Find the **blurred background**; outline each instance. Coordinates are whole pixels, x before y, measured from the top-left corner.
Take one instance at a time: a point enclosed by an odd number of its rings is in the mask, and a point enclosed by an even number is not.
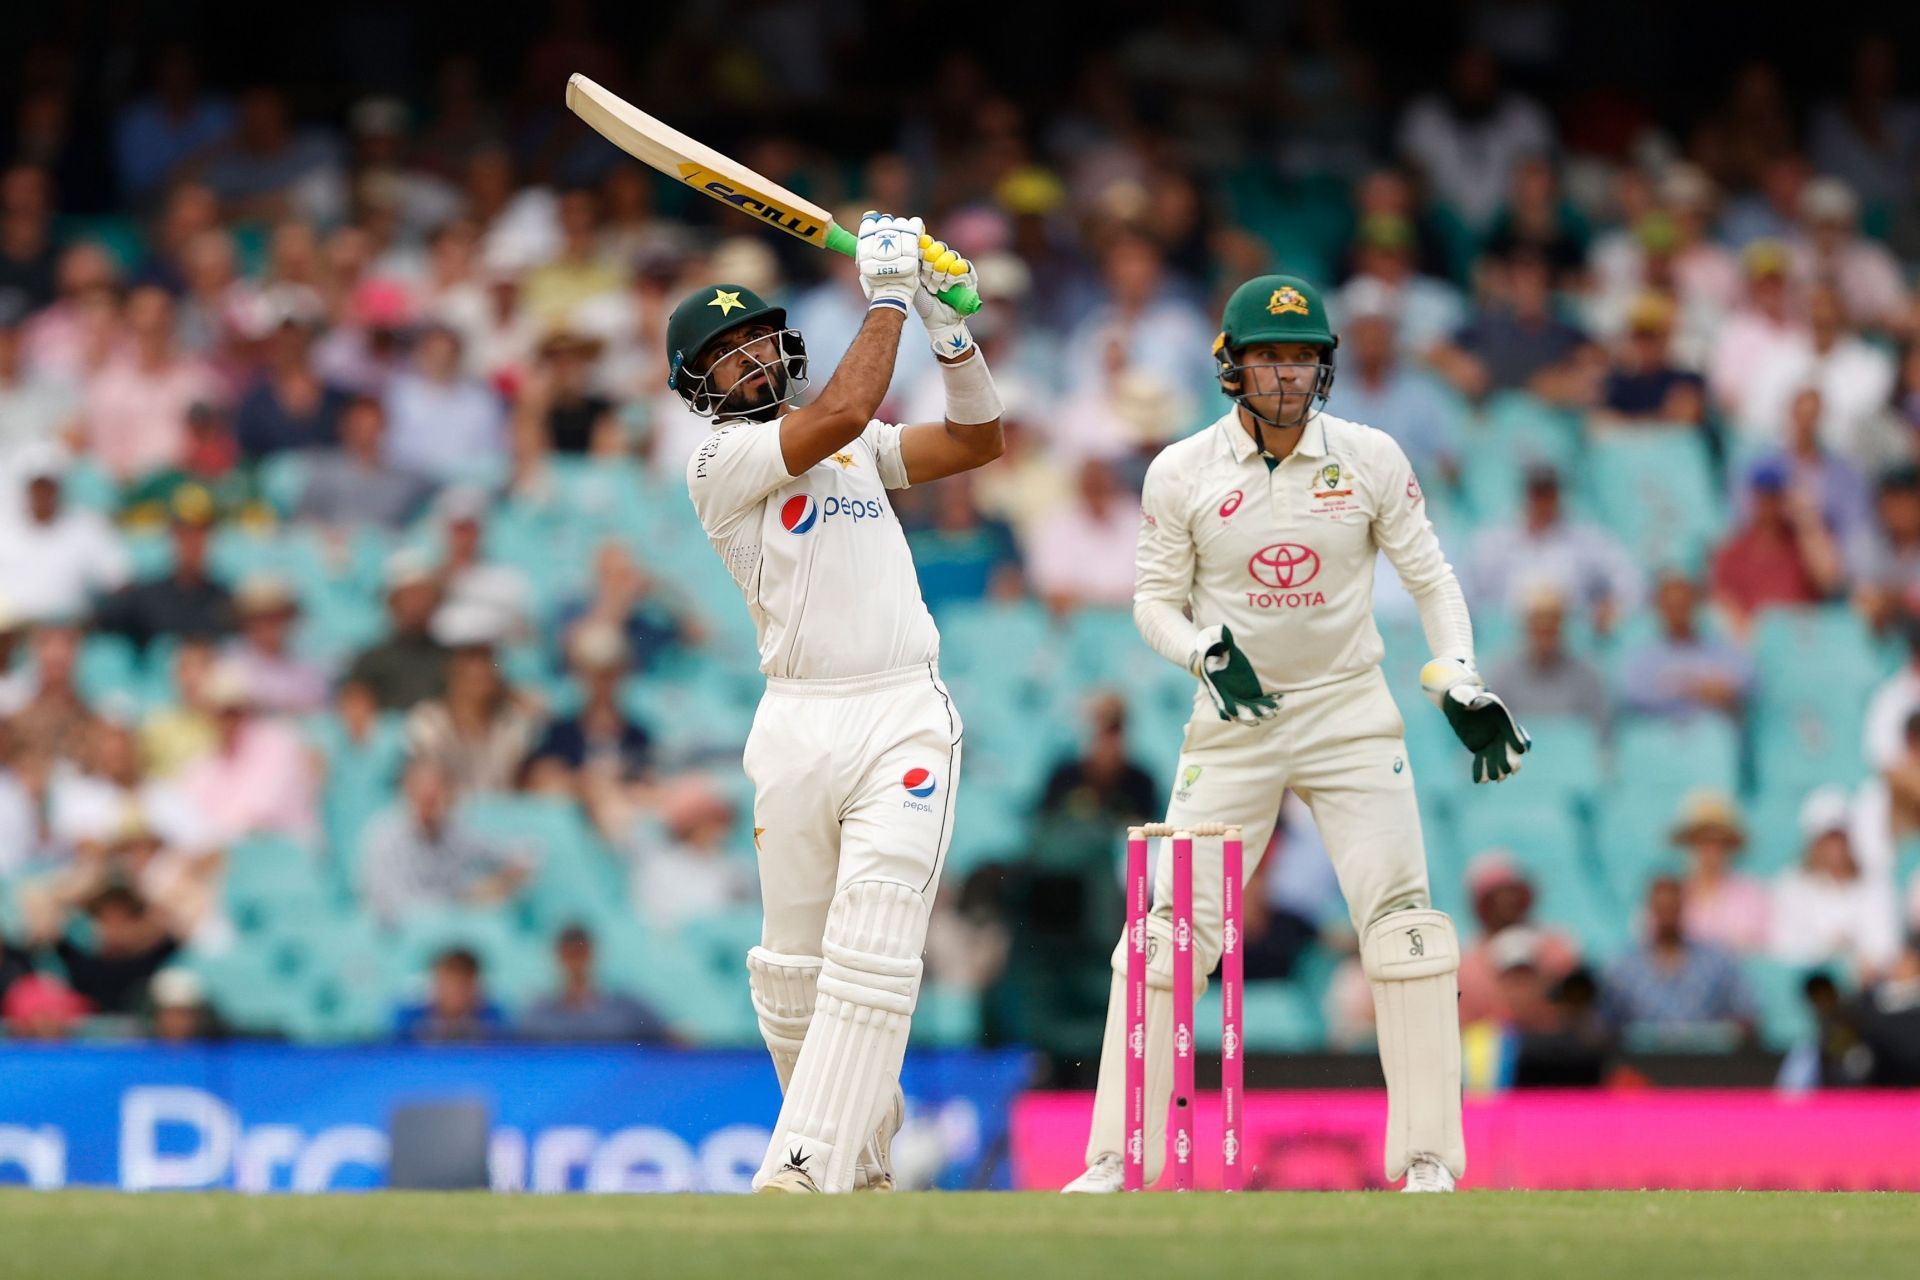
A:
[[[0,978],[0,1037],[22,1040],[328,1045],[558,1041],[756,1050],[741,955],[758,937],[751,799],[738,758],[761,686],[746,610],[690,511],[682,468],[706,430],[666,388],[661,328],[682,293],[715,279],[744,283],[789,307],[824,382],[864,312],[847,267],[627,160],[563,110],[575,70],[830,209],[916,212],[980,266],[982,340],[1007,404],[1008,456],[980,473],[897,494],[970,747],[914,1038],[924,1051],[1018,1050],[1019,1083],[1090,1085],[1122,905],[1117,860],[1126,823],[1164,811],[1192,683],[1137,640],[1128,611],[1140,478],[1155,452],[1224,412],[1208,353],[1224,294],[1252,273],[1283,269],[1326,289],[1343,339],[1330,409],[1401,440],[1474,610],[1482,667],[1536,736],[1525,773],[1499,789],[1470,787],[1467,758],[1417,690],[1424,649],[1413,607],[1383,564],[1377,610],[1419,786],[1435,897],[1469,940],[1461,998],[1472,1088],[1670,1084],[1836,1088],[1920,1083],[1920,75],[1911,7],[1859,5],[1827,24],[1735,4],[1111,4],[1094,20],[988,3],[958,12],[845,0],[701,0],[665,10],[564,1],[534,7],[332,4],[272,15],[239,4],[15,6],[0,17]],[[1277,1087],[1374,1085],[1370,1002],[1324,849],[1295,801],[1248,897],[1250,1078]],[[937,418],[941,387],[925,348],[905,342],[884,416]]]

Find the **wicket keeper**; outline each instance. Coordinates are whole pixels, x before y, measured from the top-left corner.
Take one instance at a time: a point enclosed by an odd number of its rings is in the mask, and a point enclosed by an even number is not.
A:
[[[1421,488],[1403,451],[1387,432],[1326,414],[1337,346],[1318,290],[1300,278],[1273,274],[1252,279],[1231,294],[1214,347],[1218,378],[1235,407],[1214,424],[1162,451],[1145,476],[1134,604],[1135,623],[1148,644],[1199,680],[1165,820],[1174,827],[1210,822],[1242,827],[1252,875],[1271,835],[1287,787],[1309,806],[1344,892],[1372,988],[1388,1101],[1385,1175],[1414,1192],[1449,1192],[1464,1171],[1456,975],[1460,949],[1451,919],[1431,906],[1421,827],[1401,719],[1379,666],[1384,648],[1371,614],[1376,555],[1383,550],[1416,602],[1432,658],[1421,673],[1423,686],[1472,755],[1475,782],[1501,781],[1519,768],[1530,739],[1476,672],[1471,625],[1461,589],[1430,524]],[[1163,1171],[1172,1070],[1171,858],[1158,862],[1148,929],[1145,1179],[1150,1186]],[[1117,948],[1086,1170],[1066,1191],[1108,1192],[1122,1189],[1126,1013],[1125,938]],[[1196,986],[1201,989],[1222,951],[1221,859],[1217,840],[1196,842],[1194,873]]]
[[[703,528],[747,601],[768,683],[745,749],[744,766],[755,787],[754,822],[764,919],[761,943],[746,956],[752,998],[785,1100],[755,1188],[766,1193],[892,1189],[889,1145],[903,1118],[899,1076],[921,978],[924,935],[951,833],[963,727],[937,671],[938,636],[887,492],[979,467],[1001,454],[1000,398],[961,316],[934,295],[956,284],[975,285],[972,265],[925,234],[919,220],[868,213],[859,227],[856,267],[870,306],[855,340],[817,399],[795,408],[808,371],[804,341],[781,310],[734,283],[702,287],[675,307],[666,329],[671,388],[717,427],[688,462],[688,487]],[[890,382],[902,327],[910,311],[919,313],[945,378],[946,421],[902,426],[873,420]]]

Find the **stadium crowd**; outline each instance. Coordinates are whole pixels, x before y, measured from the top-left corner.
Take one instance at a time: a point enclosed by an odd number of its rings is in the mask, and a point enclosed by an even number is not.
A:
[[[1797,1079],[1920,1083],[1920,228],[1920,99],[1896,41],[1868,36],[1822,94],[1791,99],[1777,65],[1745,66],[1703,110],[1672,119],[1627,83],[1575,98],[1550,89],[1566,33],[1467,45],[1411,97],[1388,92],[1336,4],[1303,4],[1275,36],[1277,63],[1189,11],[1084,57],[1067,104],[1040,113],[963,54],[938,60],[930,94],[875,155],[850,156],[768,129],[716,136],[761,171],[837,210],[912,210],[978,262],[986,308],[974,325],[1007,401],[1008,456],[980,474],[897,494],[971,746],[919,1033],[936,1042],[1024,1041],[1077,1061],[1097,1045],[1120,897],[1114,857],[1126,822],[1160,815],[1192,688],[1134,638],[1128,616],[1140,477],[1155,451],[1223,412],[1209,352],[1220,298],[1247,274],[1284,268],[1327,285],[1343,342],[1329,411],[1391,431],[1411,455],[1474,609],[1483,664],[1539,743],[1515,782],[1477,791],[1416,686],[1421,647],[1411,606],[1382,572],[1378,611],[1422,789],[1436,900],[1472,926],[1461,1003],[1489,1080],[1599,1081],[1620,1044],[1796,1047]],[[737,763],[758,684],[744,611],[691,516],[682,468],[706,429],[665,387],[664,315],[687,289],[725,279],[784,302],[823,382],[864,311],[851,275],[638,167],[553,110],[568,69],[641,90],[565,4],[521,67],[541,106],[501,108],[473,59],[450,57],[429,84],[304,111],[274,86],[209,83],[188,45],[169,44],[91,133],[73,61],[42,53],[21,79],[0,181],[0,1010],[6,1034],[753,1040],[739,956],[754,939],[756,830]],[[1371,1014],[1335,885],[1308,821],[1292,804],[1250,903],[1249,1034],[1268,1049],[1363,1043]],[[726,5],[769,92],[823,99],[824,35],[774,42],[769,7]],[[940,385],[925,350],[904,343],[888,415],[937,417]]]

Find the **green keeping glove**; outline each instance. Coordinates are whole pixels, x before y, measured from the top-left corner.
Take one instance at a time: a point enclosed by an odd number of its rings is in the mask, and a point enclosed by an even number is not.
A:
[[[1204,629],[1198,634],[1189,667],[1202,682],[1222,719],[1252,724],[1272,716],[1277,711],[1278,699],[1262,691],[1257,676],[1245,655],[1235,646],[1229,628],[1221,625]]]
[[[1487,690],[1479,675],[1461,661],[1435,659],[1422,670],[1422,687],[1439,706],[1457,737],[1473,754],[1473,782],[1499,782],[1519,771],[1524,754],[1531,749],[1531,739],[1501,698]]]

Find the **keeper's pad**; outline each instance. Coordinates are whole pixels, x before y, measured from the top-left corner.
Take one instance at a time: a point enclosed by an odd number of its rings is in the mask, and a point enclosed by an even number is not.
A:
[[[829,908],[815,1010],[793,1070],[779,1121],[755,1187],[788,1163],[806,1172],[822,1192],[851,1191],[861,1147],[875,1132],[897,1085],[922,972],[921,956],[928,919],[927,905],[915,887],[888,881],[860,881],[840,889]]]
[[[1389,1182],[1402,1178],[1415,1155],[1428,1154],[1440,1160],[1457,1178],[1465,1173],[1465,1151],[1462,1130],[1461,1065],[1457,979],[1460,948],[1449,916],[1432,908],[1391,912],[1368,925],[1361,945],[1361,959],[1373,991],[1380,1056],[1387,1086],[1389,1110],[1385,1146],[1385,1171]]]

